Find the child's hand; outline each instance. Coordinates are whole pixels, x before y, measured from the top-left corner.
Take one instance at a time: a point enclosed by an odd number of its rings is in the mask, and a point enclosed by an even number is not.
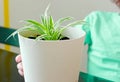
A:
[[[21,55],[17,55],[19,56],[16,56],[15,60],[17,63],[18,73],[22,76],[24,76],[23,68]]]

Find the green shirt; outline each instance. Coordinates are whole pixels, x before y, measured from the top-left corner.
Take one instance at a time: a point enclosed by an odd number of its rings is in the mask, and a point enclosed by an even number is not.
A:
[[[97,12],[93,12],[90,14],[85,18],[86,24],[85,23],[82,27],[86,32],[85,44],[88,44],[88,73],[104,78],[115,81],[116,82],[120,82],[120,15],[119,13],[109,12],[105,12],[95,11]]]

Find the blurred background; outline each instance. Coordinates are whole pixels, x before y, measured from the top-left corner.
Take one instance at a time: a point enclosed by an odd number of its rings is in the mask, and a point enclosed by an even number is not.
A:
[[[20,20],[29,19],[34,19],[39,20],[40,15],[42,14],[49,3],[51,4],[50,9],[50,13],[54,18],[56,20],[61,17],[70,16],[74,17],[77,20],[82,19],[91,12],[94,11],[98,10],[107,11],[118,11],[118,9],[115,5],[111,3],[111,0],[4,0],[0,0],[0,25],[4,26],[4,16],[5,16],[4,12],[5,6],[3,5],[7,5],[6,6],[8,5],[3,3],[7,3],[7,1],[8,1],[9,13],[10,27],[13,28],[20,28],[21,25]]]
[[[23,20],[28,19],[32,19],[39,20],[40,14],[41,16],[48,4],[50,4],[51,5],[49,11],[51,12],[49,12],[54,18],[54,20],[56,20],[61,17],[71,16],[75,18],[75,20],[79,20],[82,19],[90,13],[94,11],[105,11],[116,12],[120,10],[113,4],[112,4],[111,0],[0,0],[0,26],[2,26],[10,28],[16,28],[14,29],[20,28],[22,24],[21,23],[20,21]],[[81,59],[81,69],[82,71],[86,71],[86,63],[87,59],[86,50],[88,48],[83,49],[84,53],[83,52],[83,57]],[[19,50],[13,49],[15,51],[19,52]],[[3,47],[3,45],[0,45],[0,47]]]

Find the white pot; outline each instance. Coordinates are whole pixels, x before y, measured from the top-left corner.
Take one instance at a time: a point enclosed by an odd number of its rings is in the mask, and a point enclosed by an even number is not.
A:
[[[83,43],[85,32],[82,31],[78,28],[72,28],[70,29],[65,31],[63,34],[66,35],[71,38],[70,40],[66,40],[50,41],[45,41],[41,40],[37,41],[33,39],[29,39],[24,37],[30,35],[31,32],[21,32],[17,35],[19,35],[19,39],[20,47],[22,58],[24,70],[25,82],[78,82],[78,78],[80,70],[80,59],[83,46]]]

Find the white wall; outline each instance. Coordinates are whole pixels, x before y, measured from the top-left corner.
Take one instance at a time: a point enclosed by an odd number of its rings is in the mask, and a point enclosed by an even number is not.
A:
[[[0,25],[3,25],[3,3],[2,5],[3,1],[4,0],[0,0]]]
[[[55,20],[61,17],[70,16],[75,17],[76,20],[82,19],[91,12],[96,10],[113,11],[119,11],[117,7],[113,4],[112,5],[111,0],[9,0],[10,2],[10,23],[12,24],[10,24],[12,28],[20,28],[21,24],[19,21],[21,20],[28,19],[37,19],[38,21],[38,17],[44,12],[44,10],[49,3],[51,3],[51,7],[50,8],[51,14],[55,19]],[[0,0],[0,25],[3,25],[3,0]],[[83,61],[85,62],[80,64],[82,65],[81,68],[82,71],[86,71],[86,65],[85,67],[86,59],[87,55],[83,55],[83,57],[81,61]]]
[[[118,8],[114,5],[112,4],[110,0],[9,0],[10,4],[9,3],[10,7],[10,19],[11,27],[18,28],[20,28],[21,24],[19,21],[21,20],[28,19],[38,19],[38,18],[44,11],[44,10],[48,4],[48,3],[52,3],[51,4],[50,10],[52,15],[54,16],[55,20],[59,18],[59,17],[70,16],[75,17],[77,21],[77,19],[82,19],[89,13],[96,10],[114,11],[118,11]],[[3,25],[3,0],[0,0],[0,25]]]

